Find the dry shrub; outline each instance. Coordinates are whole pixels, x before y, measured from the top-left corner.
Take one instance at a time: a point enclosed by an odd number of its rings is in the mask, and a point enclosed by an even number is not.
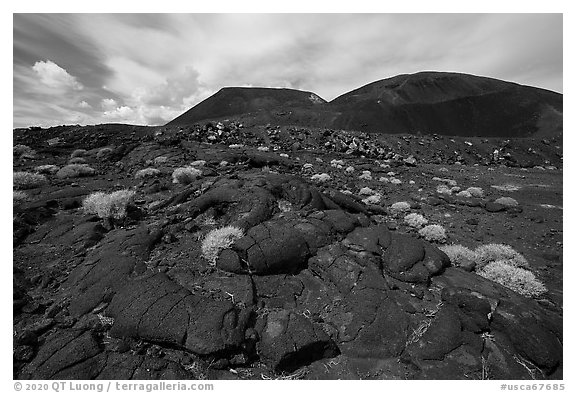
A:
[[[172,173],[173,183],[189,184],[196,180],[196,179],[202,175],[202,172],[194,167],[189,166],[185,167],[176,168]]]
[[[432,224],[424,227],[425,228],[420,229],[418,233],[426,240],[432,242],[445,242],[447,237],[445,230],[442,226],[436,224]]]
[[[27,189],[36,188],[41,186],[47,183],[47,179],[44,175],[35,173],[27,172],[21,171],[23,172],[13,172],[13,187],[17,189]]]
[[[56,174],[56,177],[63,179],[68,178],[73,178],[80,177],[91,176],[95,174],[95,170],[86,164],[69,164],[60,169]]]
[[[529,265],[526,258],[512,248],[511,246],[503,244],[496,244],[493,243],[480,246],[475,249],[476,261],[478,268],[481,268],[492,262],[499,261],[503,261],[509,265],[515,267],[520,267],[527,268]]]
[[[82,206],[85,212],[89,214],[94,214],[101,218],[107,218],[122,219],[126,217],[127,207],[134,199],[135,192],[126,189],[113,192],[109,194],[102,192],[97,192],[89,195],[83,202]]]
[[[539,296],[547,291],[545,285],[537,279],[533,273],[523,268],[512,266],[503,261],[494,261],[496,262],[491,262],[478,271],[478,274],[488,279],[496,282],[526,297],[535,297]]]
[[[136,172],[135,177],[137,179],[142,179],[148,177],[152,177],[156,176],[160,174],[160,170],[159,170],[155,168],[146,168],[140,170]]]
[[[228,226],[216,229],[209,232],[204,239],[201,246],[202,252],[202,256],[213,265],[215,265],[219,255],[224,249],[228,248],[238,239],[242,238],[244,235],[244,231],[240,228],[233,226]]]

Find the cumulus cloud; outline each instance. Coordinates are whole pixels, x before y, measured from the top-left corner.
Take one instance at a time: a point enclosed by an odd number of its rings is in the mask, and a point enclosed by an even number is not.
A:
[[[37,75],[41,83],[51,88],[58,89],[63,89],[82,90],[83,88],[82,84],[77,81],[75,77],[69,74],[66,70],[49,60],[45,61],[37,61],[32,68]]]
[[[105,119],[116,121],[130,121],[134,119],[134,110],[127,106],[120,106],[115,108],[104,111],[103,115]]]

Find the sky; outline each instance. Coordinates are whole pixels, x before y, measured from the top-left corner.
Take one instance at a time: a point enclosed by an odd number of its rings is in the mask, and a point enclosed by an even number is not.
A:
[[[470,73],[563,92],[563,14],[198,14],[17,14],[13,14],[13,127],[77,124],[119,123],[158,125],[166,123],[225,86],[287,87],[313,92],[328,100],[371,82],[397,75],[431,70]]]

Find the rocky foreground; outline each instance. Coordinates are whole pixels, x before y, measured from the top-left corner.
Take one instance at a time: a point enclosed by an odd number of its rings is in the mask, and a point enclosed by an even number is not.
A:
[[[131,129],[121,126],[16,131],[14,141],[35,151],[14,158],[15,171],[29,171],[40,165],[65,166],[75,149],[86,149],[80,156],[95,172],[82,177],[50,175],[46,185],[27,191],[30,199],[14,206],[14,379],[562,379],[562,292],[561,195],[542,193],[550,204],[517,195],[518,207],[497,203],[497,197],[510,195],[510,184],[497,183],[501,188],[491,188],[486,176],[507,170],[517,184],[545,172],[550,178],[561,177],[561,147],[546,139],[533,153],[519,146],[535,146],[534,141],[524,142],[399,136],[378,144],[367,134],[275,128],[250,130],[212,125],[194,129]],[[467,243],[507,242],[524,253],[549,291],[538,298],[527,298],[466,268],[454,266],[445,254],[406,225],[388,208],[393,202],[409,201],[410,207],[447,228],[449,242]],[[84,213],[80,205],[88,193],[128,188],[136,191],[136,198],[123,222],[111,222]],[[243,229],[245,235],[219,254],[214,265],[202,255],[202,240],[210,230],[230,225]],[[195,161],[202,175],[187,185],[171,183],[172,170]],[[438,190],[438,186],[455,177],[463,188],[482,184],[487,195],[476,197]],[[160,171],[155,177],[135,178],[136,171],[153,166]],[[383,198],[365,201],[360,195],[367,187]],[[534,234],[531,240],[517,234],[521,231]]]

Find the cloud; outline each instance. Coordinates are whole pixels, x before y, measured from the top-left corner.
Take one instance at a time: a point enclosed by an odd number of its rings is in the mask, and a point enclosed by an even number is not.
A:
[[[129,122],[134,119],[135,113],[133,109],[127,106],[122,106],[112,109],[106,110],[103,115],[105,119],[114,121]]]
[[[75,77],[71,75],[65,70],[52,61],[48,60],[48,61],[37,61],[32,68],[38,76],[41,83],[51,88],[67,90],[67,89],[78,90],[82,90],[83,86],[77,81]]]
[[[200,15],[188,14],[15,14],[14,22],[14,124],[24,126],[39,120],[61,123],[67,111],[92,123],[107,121],[124,121],[137,124],[164,124],[225,86],[289,87],[313,92],[328,100],[368,83],[399,74],[430,70],[469,73],[562,91],[562,14],[204,14]]]
[[[115,99],[109,98],[105,98],[101,100],[101,106],[104,111],[109,111],[113,110],[117,108],[118,104]]]

